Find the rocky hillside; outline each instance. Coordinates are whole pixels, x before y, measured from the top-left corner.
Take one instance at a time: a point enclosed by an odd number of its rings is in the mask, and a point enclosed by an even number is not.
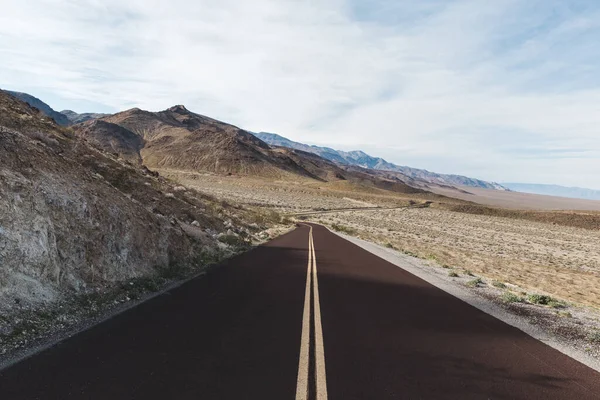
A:
[[[0,310],[52,302],[70,293],[83,293],[134,278],[159,274],[163,271],[184,270],[197,267],[202,255],[217,249],[217,233],[233,229],[232,235],[241,235],[248,232],[245,224],[232,212],[213,199],[172,184],[143,166],[118,159],[112,152],[122,152],[122,138],[132,141],[126,151],[133,153],[141,146],[141,139],[124,130],[97,144],[110,147],[112,153],[101,152],[82,140],[69,129],[58,126],[38,110],[0,91],[0,218]]]
[[[425,170],[396,165],[378,157],[374,157],[367,154],[362,151],[353,151],[347,152],[319,146],[308,145],[290,140],[280,135],[263,132],[253,134],[270,145],[287,147],[313,153],[332,161],[344,165],[355,166],[370,169],[397,172],[411,179],[423,181],[420,183],[426,183],[445,186],[467,186],[501,190],[507,190],[503,186],[498,184],[458,175],[439,174]]]
[[[66,126],[70,124],[69,119],[64,115],[52,109],[50,106],[39,99],[26,93],[17,92],[13,91],[7,91],[5,92],[39,110],[45,115],[51,118],[58,124],[62,126]]]
[[[100,146],[103,150],[117,153],[127,158],[139,158],[147,168],[227,174],[261,176],[275,178],[319,178],[300,166],[284,154],[273,150],[265,143],[251,134],[237,127],[189,111],[183,106],[175,106],[166,110],[158,112],[151,112],[135,109],[76,125],[75,128],[79,135]],[[137,137],[138,142],[132,142]]]

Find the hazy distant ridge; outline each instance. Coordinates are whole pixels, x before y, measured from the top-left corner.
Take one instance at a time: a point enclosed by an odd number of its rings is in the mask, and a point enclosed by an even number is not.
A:
[[[505,190],[507,189],[499,184],[458,175],[439,174],[425,170],[403,166],[399,166],[389,162],[379,157],[373,157],[360,150],[347,152],[325,147],[304,144],[290,140],[282,136],[272,133],[260,132],[254,134],[265,142],[271,145],[293,148],[316,154],[331,161],[346,165],[350,165],[379,170],[399,172],[411,178],[441,185],[455,185],[475,187],[490,189]]]
[[[538,184],[516,183],[502,183],[502,185],[512,190],[527,193],[573,198],[595,200],[600,200],[600,190],[575,187],[567,187],[558,185]]]

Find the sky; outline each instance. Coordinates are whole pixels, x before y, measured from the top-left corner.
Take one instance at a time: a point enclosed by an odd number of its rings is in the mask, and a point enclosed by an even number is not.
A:
[[[600,189],[600,2],[593,0],[419,0],[236,0],[0,0],[0,88],[28,92],[59,110],[72,109],[78,112],[114,112],[134,107],[156,111],[181,103],[191,110],[254,131],[274,132],[301,142],[326,145],[345,150],[360,149],[395,163],[443,173],[455,173],[497,182],[549,183]]]

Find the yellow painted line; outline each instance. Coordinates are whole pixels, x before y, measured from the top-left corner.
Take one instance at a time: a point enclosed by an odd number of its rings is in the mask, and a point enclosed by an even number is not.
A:
[[[310,247],[312,250],[312,260],[313,266],[312,270],[313,274],[314,288],[313,294],[314,298],[315,339],[315,354],[316,368],[315,372],[316,390],[316,396],[317,400],[327,400],[328,396],[327,394],[326,375],[324,348],[320,306],[316,258],[314,244],[314,240],[312,234],[312,226],[310,232]]]
[[[311,312],[310,307],[311,279],[312,258],[313,254],[311,248],[312,226],[309,232],[308,261],[304,304],[302,328],[300,353],[297,382],[296,400],[307,400],[309,392],[309,362],[310,340],[310,330]]]
[[[304,305],[298,373],[296,395],[296,400],[308,400],[309,392],[310,349],[311,317],[311,290],[313,295],[315,340],[314,346],[315,362],[315,384],[316,400],[327,400],[328,396],[327,392],[325,360],[319,295],[316,258],[314,243],[314,239],[312,234],[313,228],[309,225],[308,250],[308,261]]]

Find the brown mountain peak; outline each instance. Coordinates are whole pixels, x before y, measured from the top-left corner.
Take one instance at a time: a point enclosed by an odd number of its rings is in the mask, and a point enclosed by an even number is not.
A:
[[[167,111],[177,113],[189,113],[189,112],[184,105],[176,105],[174,106],[169,108]]]

